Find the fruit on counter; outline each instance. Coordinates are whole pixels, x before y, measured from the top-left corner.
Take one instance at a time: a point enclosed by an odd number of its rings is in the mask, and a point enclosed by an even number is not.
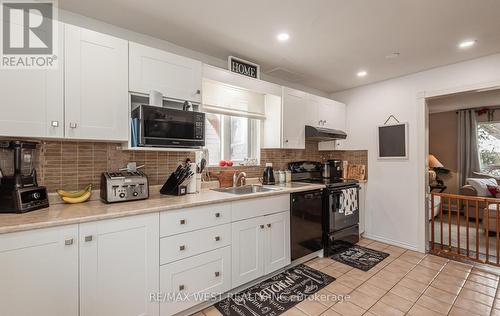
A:
[[[222,167],[229,166],[229,167],[233,166],[233,162],[229,160],[220,160],[219,162],[219,166]]]
[[[66,197],[75,198],[79,197],[85,194],[86,192],[91,190],[93,185],[89,184],[84,189],[76,191],[66,191],[61,189],[57,190],[58,195],[62,198],[62,197]]]
[[[76,203],[81,203],[86,201],[91,197],[92,191],[92,185],[90,184],[83,189],[78,191],[73,191],[57,190],[58,195],[62,198],[61,199],[67,203],[73,204]]]
[[[84,194],[82,196],[73,198],[69,197],[62,197],[63,201],[70,204],[74,204],[81,203],[85,202],[90,199],[92,193],[91,189]]]

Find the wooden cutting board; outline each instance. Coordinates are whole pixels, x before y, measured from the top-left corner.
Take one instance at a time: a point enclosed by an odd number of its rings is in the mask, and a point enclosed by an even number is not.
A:
[[[224,188],[229,187],[233,185],[233,174],[239,171],[235,169],[231,169],[229,170],[223,170],[217,173],[212,172],[211,171],[210,176],[215,178],[219,181],[220,185],[220,188]]]
[[[366,165],[350,164],[348,166],[347,178],[350,179],[361,180],[365,180],[366,176]]]

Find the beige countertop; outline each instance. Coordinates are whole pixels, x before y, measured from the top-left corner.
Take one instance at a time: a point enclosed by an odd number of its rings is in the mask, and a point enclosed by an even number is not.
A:
[[[220,192],[204,189],[200,193],[181,196],[167,196],[156,193],[151,193],[150,198],[146,200],[108,204],[95,200],[80,204],[53,204],[48,208],[43,209],[21,214],[0,214],[0,234],[57,226],[81,223],[87,222],[155,212],[173,210],[184,208],[256,198],[324,188],[324,185],[312,184],[287,184],[278,190],[242,195],[238,195]]]

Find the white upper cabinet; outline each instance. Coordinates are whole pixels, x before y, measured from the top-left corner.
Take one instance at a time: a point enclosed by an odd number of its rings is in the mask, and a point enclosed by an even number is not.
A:
[[[325,127],[340,130],[346,132],[346,105],[342,103],[329,99],[325,99],[327,102],[323,103],[321,108],[320,113],[325,113],[324,117],[325,123]]]
[[[158,293],[159,286],[159,213],[148,214],[80,224],[80,316],[109,315],[150,316],[159,315],[159,304],[149,300],[150,293]]]
[[[63,24],[60,24],[59,49],[59,67],[55,69],[29,70],[12,70],[0,69],[0,93],[2,100],[0,103],[0,136],[31,137],[63,137],[64,133],[63,88],[63,61],[64,57],[63,32]]]
[[[65,56],[67,56],[65,66],[65,129],[67,138],[126,141],[128,137],[128,45],[128,41],[107,35],[71,25],[65,25]]]
[[[78,316],[78,225],[59,227],[7,234],[0,235],[0,315],[32,316],[30,315],[45,316],[63,315],[68,316]]]
[[[345,104],[326,98],[314,95],[308,94],[308,106],[310,110],[308,117],[308,125],[314,126],[340,130],[344,131],[346,124],[346,115]]]
[[[283,89],[283,115],[282,119],[283,129],[283,148],[296,149],[305,149],[305,126],[308,122],[309,119],[307,113],[308,113],[307,94],[301,91],[285,87]]]
[[[129,65],[130,69],[129,80],[129,90],[133,92],[149,94],[150,90],[156,90],[162,93],[165,97],[174,99],[201,102],[202,76],[202,62],[166,52],[161,50],[130,42],[129,45]]]

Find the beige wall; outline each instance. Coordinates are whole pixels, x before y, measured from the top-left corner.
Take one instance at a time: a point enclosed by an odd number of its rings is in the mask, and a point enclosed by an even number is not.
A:
[[[449,174],[440,176],[444,181],[447,188],[446,193],[458,193],[459,189],[459,182],[457,170],[458,166],[457,157],[457,115],[455,111],[432,114],[429,117],[429,153],[433,154],[444,166],[446,168],[450,170]]]

